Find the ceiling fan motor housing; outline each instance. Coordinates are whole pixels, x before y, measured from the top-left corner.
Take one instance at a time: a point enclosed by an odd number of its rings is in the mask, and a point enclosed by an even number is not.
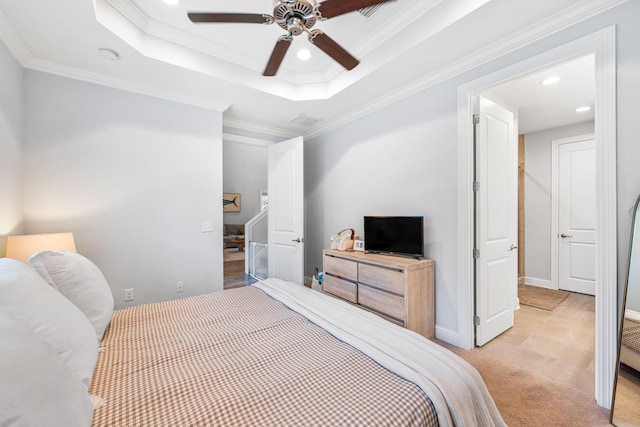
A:
[[[315,0],[281,0],[274,9],[274,15],[276,23],[291,34],[295,36],[299,35],[313,27],[317,21],[315,10]]]

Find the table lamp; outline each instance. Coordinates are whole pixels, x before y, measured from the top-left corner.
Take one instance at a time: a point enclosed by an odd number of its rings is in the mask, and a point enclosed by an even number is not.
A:
[[[71,232],[63,233],[40,234],[28,235],[22,235],[8,236],[7,240],[6,257],[18,260],[26,263],[33,253],[44,250],[76,252],[75,242]]]

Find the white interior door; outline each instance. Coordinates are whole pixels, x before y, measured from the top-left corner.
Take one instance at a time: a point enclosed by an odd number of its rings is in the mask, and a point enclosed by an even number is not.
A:
[[[476,190],[475,194],[476,218],[476,319],[476,345],[481,346],[513,326],[517,295],[517,138],[513,113],[483,97],[476,97]]]
[[[557,288],[591,295],[595,295],[596,223],[595,164],[596,164],[595,141],[593,134],[553,141],[553,151],[555,155],[554,168],[556,178],[557,200],[554,213],[557,218],[557,227],[551,240],[556,243],[557,262],[555,270],[557,274]]]
[[[269,202],[268,225],[268,271],[269,277],[275,277],[301,284],[304,283],[304,181],[303,137],[297,137],[268,147],[268,186]]]

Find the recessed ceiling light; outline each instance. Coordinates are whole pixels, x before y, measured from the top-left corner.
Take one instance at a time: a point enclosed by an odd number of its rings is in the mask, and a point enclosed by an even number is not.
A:
[[[545,79],[540,83],[543,85],[550,85],[556,83],[560,80],[560,78],[556,76],[552,76]]]
[[[575,111],[579,113],[581,112],[585,112],[591,110],[591,107],[589,106],[583,106],[576,108],[576,110]]]
[[[107,48],[99,48],[98,51],[100,55],[104,58],[113,61],[119,60],[120,56],[115,50]]]
[[[176,5],[180,4],[180,1],[182,0],[163,0],[166,4],[171,5]]]
[[[309,50],[302,48],[304,49],[300,49],[297,53],[297,58],[301,60],[308,60],[311,56],[311,54]]]

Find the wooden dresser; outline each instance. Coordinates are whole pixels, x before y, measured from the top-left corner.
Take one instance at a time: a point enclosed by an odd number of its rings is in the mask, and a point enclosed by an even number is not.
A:
[[[350,252],[326,249],[323,253],[323,267],[324,273],[323,292],[350,302],[420,334],[428,338],[434,338],[435,322],[434,275],[434,262],[430,260],[419,260],[408,258],[358,252]]]

